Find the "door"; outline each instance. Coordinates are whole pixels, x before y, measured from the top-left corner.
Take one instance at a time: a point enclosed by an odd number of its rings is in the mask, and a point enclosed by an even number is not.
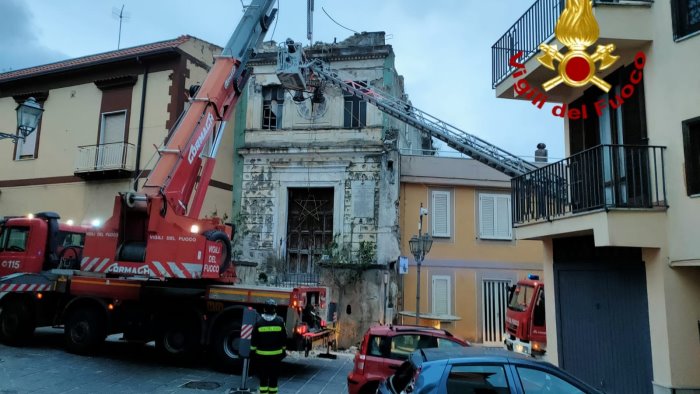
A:
[[[315,264],[319,262],[324,253],[329,254],[329,248],[333,241],[333,206],[334,188],[288,188],[287,252],[287,280],[308,280],[316,275]]]
[[[126,115],[126,111],[117,111],[119,112],[105,113],[102,114],[102,122],[98,148],[97,151],[97,158],[96,167],[99,169],[122,168],[124,159],[124,147],[123,143],[125,139]]]
[[[645,268],[639,248],[594,248],[592,236],[554,240],[554,276],[559,362],[561,367],[586,382],[611,394],[635,394],[652,393],[652,372],[650,335]]]
[[[507,280],[495,280],[485,279],[482,284],[482,310],[483,312],[482,321],[483,343],[489,345],[501,345],[503,342],[503,335],[505,327],[505,318],[507,302],[507,292],[511,282]]]

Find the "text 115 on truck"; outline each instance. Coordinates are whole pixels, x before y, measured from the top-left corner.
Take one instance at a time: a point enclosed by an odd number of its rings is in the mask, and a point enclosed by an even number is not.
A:
[[[509,288],[509,292],[505,323],[504,343],[508,350],[537,357],[545,354],[546,350],[545,298],[543,282],[539,280],[539,276],[530,274],[526,279],[522,279]]]
[[[289,349],[308,350],[313,342],[328,336],[330,332],[325,326],[326,288],[314,286],[292,286],[284,287],[235,285],[236,275],[231,259],[231,240],[234,230],[217,218],[199,218],[224,128],[251,74],[247,62],[262,41],[275,16],[274,0],[253,0],[201,86],[191,89],[190,104],[171,131],[163,146],[158,149],[159,159],[137,192],[120,193],[114,200],[113,214],[99,229],[61,224],[57,213],[42,212],[31,218],[10,218],[2,222],[0,240],[0,340],[13,345],[28,341],[37,326],[63,326],[68,350],[80,353],[90,352],[100,345],[108,334],[122,333],[125,340],[146,342],[154,339],[159,348],[168,354],[181,355],[205,348],[215,355],[218,366],[227,366],[237,359],[243,309],[260,308],[270,297],[278,302],[278,315],[285,319]],[[211,149],[205,152],[206,142],[212,139]]]

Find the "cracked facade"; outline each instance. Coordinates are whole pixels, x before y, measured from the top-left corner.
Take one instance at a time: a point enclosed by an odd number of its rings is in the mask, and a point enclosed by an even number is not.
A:
[[[234,216],[239,218],[238,232],[240,240],[237,244],[240,260],[258,263],[258,268],[240,276],[246,282],[305,283],[318,281],[332,289],[334,301],[339,302],[340,318],[345,314],[347,305],[354,309],[345,324],[359,324],[358,332],[363,333],[365,326],[383,319],[380,303],[370,301],[366,294],[383,294],[383,276],[369,271],[360,271],[362,291],[349,291],[348,283],[331,280],[339,275],[326,275],[322,267],[342,263],[385,270],[399,257],[399,149],[431,149],[430,140],[418,131],[382,113],[372,105],[344,95],[338,88],[328,86],[323,89],[324,101],[307,97],[294,99],[294,92],[282,89],[276,75],[276,44],[269,41],[251,63],[254,74],[237,109],[235,129],[235,161],[234,191],[240,191],[240,195],[234,197]],[[405,99],[403,79],[395,70],[393,49],[385,41],[383,32],[357,34],[337,44],[318,44],[306,49],[307,57],[324,59],[344,80],[351,80]]]

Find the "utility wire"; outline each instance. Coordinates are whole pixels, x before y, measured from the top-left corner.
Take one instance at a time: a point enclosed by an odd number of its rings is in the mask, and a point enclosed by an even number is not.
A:
[[[347,30],[351,31],[355,33],[359,33],[358,32],[354,30],[344,26],[332,18],[324,8],[322,7],[323,12],[335,23],[339,26]]]

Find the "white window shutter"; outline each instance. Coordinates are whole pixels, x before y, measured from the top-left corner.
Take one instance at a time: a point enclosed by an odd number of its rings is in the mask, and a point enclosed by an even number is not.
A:
[[[500,194],[480,194],[479,201],[479,238],[486,239],[501,239],[508,240],[512,239],[512,225],[510,195]]]
[[[432,313],[439,315],[447,315],[451,314],[450,295],[450,276],[436,275],[432,277]]]
[[[487,195],[481,194],[479,200],[479,222],[480,226],[479,233],[479,238],[487,239],[495,237],[495,206],[494,197],[491,195]]]
[[[447,191],[432,191],[432,213],[432,227],[431,225],[432,236],[437,237],[451,237],[451,232],[450,193]]]
[[[495,234],[495,238],[502,239],[512,239],[512,231],[510,203],[510,195],[503,195],[495,198],[496,202],[496,211]]]

